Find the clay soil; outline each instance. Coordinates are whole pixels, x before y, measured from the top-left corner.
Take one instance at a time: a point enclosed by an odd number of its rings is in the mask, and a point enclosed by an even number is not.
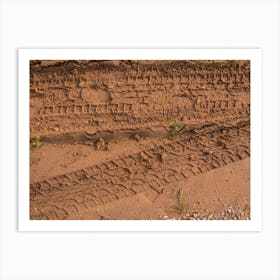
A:
[[[50,61],[30,61],[30,219],[77,219],[120,220],[124,219],[161,220],[171,219],[190,220],[201,220],[250,219],[250,61],[166,61],[162,60],[82,61]]]

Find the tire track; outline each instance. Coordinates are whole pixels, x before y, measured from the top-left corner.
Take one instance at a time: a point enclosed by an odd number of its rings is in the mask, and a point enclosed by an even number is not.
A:
[[[140,128],[144,125],[182,119],[187,123],[193,120],[199,121],[202,125],[208,121],[213,122],[216,118],[235,117],[241,121],[250,116],[250,61],[227,61],[224,66],[217,67],[213,61],[150,61],[89,61],[85,62],[81,61],[57,62],[53,63],[41,61],[35,61],[31,66],[30,84],[31,100],[31,117],[30,128],[31,136],[40,135],[63,134],[88,130],[99,131],[110,129],[125,129],[134,127]]]
[[[153,190],[160,194],[164,191],[164,186],[211,170],[245,158],[250,156],[250,122],[244,122],[234,126],[219,126],[215,125],[209,126],[205,125],[191,131],[183,131],[172,139],[165,139],[155,142],[150,148],[137,153],[122,157],[48,179],[30,185],[30,219],[65,219],[73,213],[94,207],[146,191]]]
[[[249,119],[250,115],[250,104],[245,103],[234,99],[230,101],[221,99],[210,101],[200,97],[190,104],[179,103],[176,106],[172,104],[163,106],[152,104],[142,106],[142,104],[129,104],[125,103],[117,104],[100,104],[98,105],[88,104],[56,106],[50,106],[37,109],[39,115],[34,115],[30,122],[31,130],[31,136],[38,135],[45,136],[54,134],[62,136],[66,134],[89,131],[93,133],[104,130],[108,130],[115,131],[123,129],[141,129],[145,127],[158,126],[163,123],[181,119],[188,125],[195,123],[199,123],[202,125],[208,122],[213,122],[222,121],[225,119],[230,119],[234,122]]]

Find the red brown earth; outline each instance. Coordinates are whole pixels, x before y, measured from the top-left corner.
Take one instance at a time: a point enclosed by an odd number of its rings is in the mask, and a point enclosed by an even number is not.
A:
[[[31,61],[30,67],[30,219],[246,219],[250,217],[250,61],[138,61]]]

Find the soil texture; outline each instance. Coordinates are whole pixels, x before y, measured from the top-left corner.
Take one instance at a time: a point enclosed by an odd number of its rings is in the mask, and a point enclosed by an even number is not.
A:
[[[98,60],[38,61],[32,60],[30,64],[30,219],[78,219],[125,220],[134,219],[164,220],[169,219],[191,220],[250,219],[250,62],[245,60],[223,61],[203,60],[173,61],[157,60]]]

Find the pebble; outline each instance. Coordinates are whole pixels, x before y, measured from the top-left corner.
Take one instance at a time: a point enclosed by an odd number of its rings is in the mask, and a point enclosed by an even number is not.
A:
[[[197,218],[198,217],[198,213],[197,212],[193,212],[192,215],[193,218]]]
[[[139,134],[135,134],[134,137],[134,138],[136,141],[140,141],[141,139],[140,135]]]
[[[92,145],[94,143],[91,141],[84,141],[84,144],[87,145]]]
[[[162,153],[161,155],[161,159],[162,163],[167,157],[167,154],[166,153]]]
[[[110,219],[106,217],[101,215],[100,218],[100,220],[108,220]]]
[[[165,219],[167,219],[170,218],[166,215],[162,217]]]
[[[208,217],[209,221],[210,220],[213,218],[213,214],[210,214]]]
[[[103,138],[99,138],[96,144],[96,148],[99,150],[104,149],[106,146],[106,142]]]

